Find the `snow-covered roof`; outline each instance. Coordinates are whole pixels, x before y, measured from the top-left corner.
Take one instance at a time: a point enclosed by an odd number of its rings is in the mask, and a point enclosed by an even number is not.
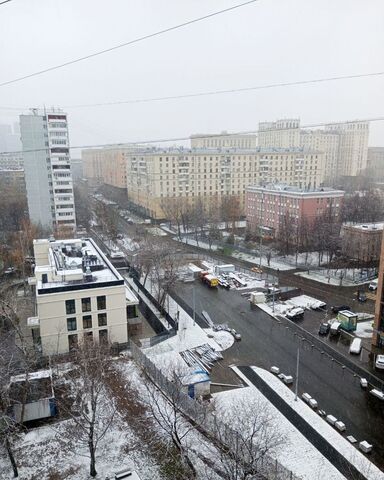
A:
[[[83,286],[90,283],[96,287],[99,284],[123,285],[124,281],[122,277],[110,262],[101,250],[91,238],[84,239],[70,239],[50,241],[45,265],[40,264],[35,269],[35,274],[37,278],[37,294],[53,293],[65,289],[86,288]],[[46,240],[35,240],[33,244],[38,245],[48,241]],[[43,274],[48,276],[43,282]]]

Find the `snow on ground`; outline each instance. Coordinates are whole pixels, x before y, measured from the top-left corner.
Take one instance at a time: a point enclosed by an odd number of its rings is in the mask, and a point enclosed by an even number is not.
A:
[[[167,233],[162,230],[163,229],[156,227],[152,227],[154,228],[149,228],[148,231],[151,235],[156,236],[167,236]]]
[[[217,331],[213,331],[213,330],[209,328],[210,329],[204,329],[204,330],[207,334],[208,335],[213,335],[213,338],[220,348],[222,352],[223,351],[229,348],[233,345],[234,341],[234,338],[232,334],[224,330]]]
[[[134,252],[134,251],[138,250],[140,246],[139,245],[138,243],[133,241],[131,238],[124,236],[123,239],[117,240],[126,250]]]
[[[89,459],[86,445],[81,445],[69,440],[66,430],[70,426],[71,420],[65,420],[24,431],[16,442],[14,450],[16,460],[19,467],[19,477],[24,480],[51,479],[83,480],[89,478]],[[96,454],[96,469],[98,473],[98,478],[103,479],[107,477],[114,478],[114,473],[125,468],[131,468],[136,470],[142,480],[161,480],[162,476],[159,467],[154,461],[152,457],[145,453],[145,449],[136,448],[137,439],[129,424],[128,425],[117,412],[111,425],[104,438],[100,442]],[[12,472],[8,457],[0,455],[0,480],[7,480],[12,477]]]
[[[372,320],[370,321],[362,322],[358,322],[357,325],[356,331],[354,332],[355,336],[362,338],[372,338],[373,331]]]
[[[270,268],[276,270],[286,271],[290,270],[294,270],[296,267],[277,260],[272,258],[268,267],[266,259],[262,262],[262,266]],[[260,257],[257,255],[253,255],[241,252],[235,251],[231,253],[233,257],[253,263],[259,266],[260,262]]]
[[[325,269],[316,271],[298,272],[294,274],[296,275],[322,283],[328,284],[336,286],[354,286],[363,285],[369,282],[366,278],[360,279],[357,276],[355,280],[353,278],[353,269],[347,269],[346,275],[344,270],[331,270]],[[342,279],[339,277],[342,272]]]
[[[329,424],[307,405],[299,399],[294,401],[295,393],[285,386],[276,376],[264,369],[257,367],[252,367],[255,372],[282,398],[286,401],[287,404],[301,416],[343,456],[358,469],[364,475],[371,480],[384,480],[384,474],[371,462],[354,446],[347,441],[344,437],[333,428]],[[237,374],[249,384],[249,380],[244,377],[239,370],[233,367]],[[292,460],[295,462],[299,459],[287,455],[286,462]],[[308,462],[310,461],[309,457],[302,456]],[[283,461],[283,456],[279,455],[280,460]],[[256,387],[252,386],[254,390],[258,391]],[[335,478],[326,476],[321,478]],[[348,433],[348,424],[346,426]],[[365,439],[357,439],[360,441]],[[308,478],[314,478],[310,476]]]
[[[235,422],[238,417],[248,413],[245,405],[254,403],[262,410],[268,410],[273,419],[273,423],[270,428],[276,428],[281,436],[284,437],[284,441],[271,452],[271,457],[276,459],[285,467],[290,470],[296,475],[306,480],[340,480],[345,478],[331,463],[326,460],[316,448],[297,430],[293,426],[278,409],[268,402],[255,386],[251,385],[245,388],[227,391],[214,394],[215,401],[217,410],[222,413],[228,422],[232,423],[230,417],[231,413]],[[235,366],[234,371],[242,378],[246,379]]]
[[[216,245],[212,244],[210,248],[209,244],[200,240],[198,242],[194,239],[184,237],[180,240],[178,237],[174,237],[173,240],[179,241],[188,245],[195,246],[196,246],[203,249],[215,251],[219,248]]]

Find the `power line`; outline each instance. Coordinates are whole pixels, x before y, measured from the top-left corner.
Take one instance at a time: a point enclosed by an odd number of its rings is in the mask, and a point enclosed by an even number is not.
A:
[[[4,0],[0,2],[0,6],[11,1],[13,0]]]
[[[129,146],[173,142],[190,140],[191,136],[186,136],[182,137],[178,137],[154,139],[149,139],[132,142],[126,142],[110,143],[86,145],[81,145],[65,147],[56,147],[59,148],[66,148],[70,150],[74,150],[95,148],[110,147],[123,148]],[[345,121],[329,122],[316,123],[301,125],[298,128],[302,129],[317,128],[358,123],[363,122],[373,122],[384,121],[384,116],[383,116]],[[215,134],[194,135],[193,139],[202,139],[212,137],[226,137],[234,135],[244,135],[257,134],[261,131],[259,129],[255,130],[248,130],[233,132],[226,132]],[[0,152],[0,155],[10,155],[46,151],[53,147],[48,147],[44,148],[6,152]],[[272,129],[273,132],[291,130],[291,128]],[[221,147],[224,151],[232,147]]]
[[[337,76],[288,82],[273,83],[269,84],[248,87],[209,91],[160,97],[153,97],[138,99],[134,99],[102,103],[86,104],[64,106],[62,107],[67,109],[115,105],[141,103],[146,103],[158,101],[171,100],[189,98],[227,94],[234,93],[239,93],[264,89],[284,87],[300,85],[321,83],[325,82],[368,77],[380,76],[384,76],[384,71],[380,72],[374,72],[361,74]]]
[[[274,83],[248,87],[209,91],[167,96],[159,97],[152,97],[109,102],[88,104],[69,105],[61,107],[65,109],[83,108],[103,106],[109,106],[126,104],[147,103],[159,101],[173,100],[189,98],[220,95],[234,93],[240,93],[265,89],[277,88],[301,85],[321,83],[326,82],[360,78],[375,77],[384,75],[384,71],[379,72],[375,72],[327,77],[313,79]],[[19,111],[30,107],[25,106],[23,107],[10,106],[0,106],[0,109],[7,110],[15,110]]]
[[[214,12],[182,23],[177,25],[160,30],[114,46],[109,48],[98,51],[88,55],[71,60],[61,64],[46,68],[42,70],[7,81],[0,84],[0,87],[15,83],[20,81],[46,73],[58,69],[95,57],[133,44],[176,30],[213,17],[248,5],[256,2],[259,0],[249,0],[243,3],[237,4],[231,7]]]

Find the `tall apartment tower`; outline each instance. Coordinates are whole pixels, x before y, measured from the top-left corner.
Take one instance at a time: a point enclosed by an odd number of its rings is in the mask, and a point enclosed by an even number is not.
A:
[[[30,114],[20,116],[20,125],[24,164],[29,214],[31,221],[53,231],[60,229],[74,230],[76,226],[74,203],[73,184],[71,172],[68,131],[67,114],[59,110],[43,111],[32,109]]]
[[[329,125],[326,129],[332,132],[338,133],[340,137],[339,144],[339,152],[338,175],[345,176],[356,176],[363,172],[367,167],[369,128],[369,122],[351,122],[349,123]]]
[[[279,119],[275,122],[259,122],[258,145],[261,147],[294,148],[300,147],[300,119]]]

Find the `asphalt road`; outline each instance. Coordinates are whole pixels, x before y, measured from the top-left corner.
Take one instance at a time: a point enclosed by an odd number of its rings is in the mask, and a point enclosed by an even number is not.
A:
[[[225,352],[224,360],[219,368],[214,369],[212,377],[213,382],[235,383],[230,369],[224,367],[234,364],[242,366],[254,365],[268,369],[273,365],[279,366],[282,372],[292,375],[295,379],[297,352],[299,341],[292,331],[283,324],[278,323],[267,314],[258,308],[251,310],[249,303],[237,291],[211,290],[196,280],[195,285],[195,296],[196,312],[206,310],[215,323],[226,323],[241,333],[242,339]],[[359,379],[326,356],[306,342],[300,342],[299,395],[306,391],[317,400],[320,408],[344,422],[347,428],[345,434],[354,436],[358,441],[366,440],[374,445],[371,458],[380,468],[384,468],[384,448],[383,441],[384,421],[383,403],[359,387]],[[178,295],[192,307],[193,289],[191,284],[179,284],[176,289]]]

